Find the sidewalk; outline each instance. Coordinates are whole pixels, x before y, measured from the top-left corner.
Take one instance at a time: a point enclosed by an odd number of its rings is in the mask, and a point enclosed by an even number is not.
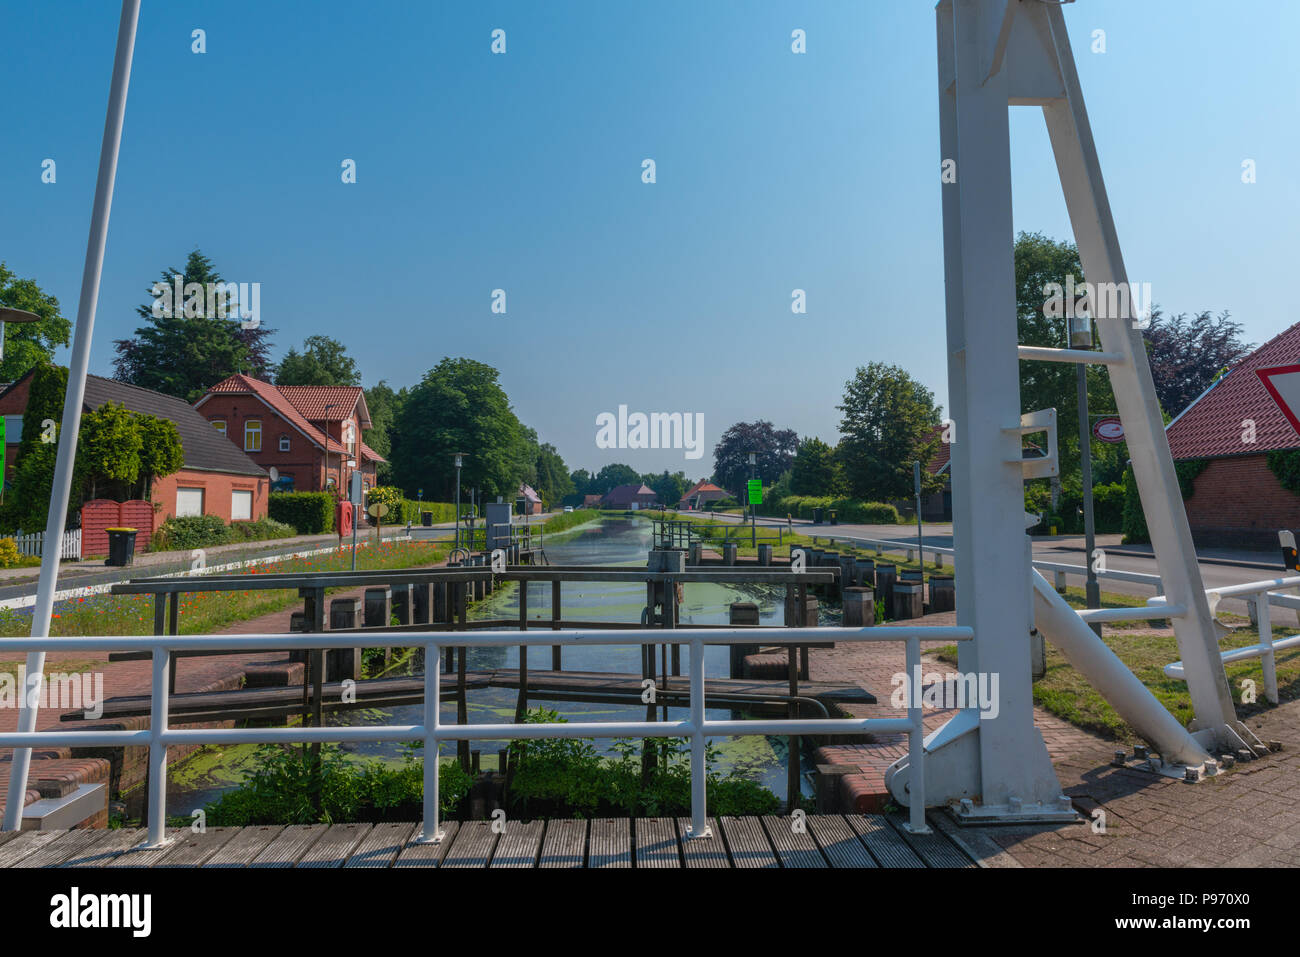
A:
[[[1284,749],[1195,785],[1130,768],[1113,768],[1109,763],[1117,744],[1081,730],[1036,707],[1034,714],[1064,791],[1088,820],[1097,808],[1104,812],[1104,832],[1095,832],[1091,823],[1056,826],[1008,826],[956,829],[993,866],[1034,866],[1051,867],[1300,866],[1300,809],[1289,799],[1300,787],[1300,700],[1285,701],[1244,720],[1263,741],[1280,741]],[[853,680],[877,695],[877,704],[854,707],[853,714],[864,717],[897,716],[889,704],[892,676],[906,669],[902,644],[848,643],[836,648],[811,650],[811,677],[815,680]],[[839,766],[840,796],[847,810],[874,810],[890,800],[884,788],[884,770],[907,750],[905,735],[877,735],[871,743],[827,746],[816,750],[816,763]],[[943,723],[952,712],[934,711],[925,714],[926,733]],[[954,613],[940,613],[917,621],[929,625],[955,624]],[[952,672],[956,667],[930,660],[925,671]]]

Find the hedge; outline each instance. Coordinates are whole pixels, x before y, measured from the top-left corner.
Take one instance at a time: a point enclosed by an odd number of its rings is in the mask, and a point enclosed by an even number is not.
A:
[[[421,512],[429,511],[434,513],[433,521],[435,524],[455,521],[455,504],[427,501],[421,502],[405,498],[402,489],[390,486],[377,486],[369,491],[367,499],[367,506],[376,502],[381,502],[389,506],[389,511],[380,521],[385,525],[422,524]]]
[[[1150,543],[1150,538],[1133,470],[1130,465],[1125,472],[1124,485],[1123,524],[1123,544],[1140,543]],[[1192,497],[1195,479],[1209,465],[1209,459],[1202,458],[1179,461],[1174,463],[1182,501]]]
[[[902,520],[897,509],[891,504],[822,496],[802,496],[794,495],[764,503],[757,507],[757,513],[784,519],[787,514],[799,519],[812,519],[814,508],[824,509],[824,519],[829,517],[827,513],[832,510],[836,512],[837,521],[844,523],[881,524],[900,524]]]
[[[219,516],[213,515],[168,518],[153,535],[151,542],[153,548],[159,550],[171,550],[203,548],[232,543],[293,537],[298,533],[292,526],[270,519],[235,522],[228,526]]]
[[[327,533],[335,529],[334,512],[336,503],[332,494],[324,492],[274,492],[269,495],[268,513],[271,518],[292,526],[302,535]]]

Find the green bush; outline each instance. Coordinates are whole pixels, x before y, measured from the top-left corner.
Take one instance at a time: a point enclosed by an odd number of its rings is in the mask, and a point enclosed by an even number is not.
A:
[[[268,518],[255,521],[237,522],[227,526],[220,517],[213,515],[168,518],[154,533],[150,544],[156,550],[179,550],[210,547],[239,542],[294,537],[298,532],[291,526]]]
[[[1293,492],[1300,493],[1300,450],[1275,450],[1269,452],[1267,456],[1267,464],[1283,488]]]
[[[666,738],[638,742],[622,738],[614,743],[615,758],[602,758],[590,741],[578,739],[545,739],[511,742],[510,759],[514,770],[506,800],[514,817],[626,815],[630,817],[682,816],[690,814],[689,750],[684,739]],[[708,814],[715,815],[755,815],[776,813],[781,803],[770,790],[733,772],[724,776],[707,769]],[[564,723],[564,719],[554,710],[538,708],[528,711],[526,723]],[[655,755],[655,764],[648,778],[643,774],[641,750],[648,746]],[[706,770],[716,756],[712,747],[706,748]]]
[[[255,521],[245,521],[233,522],[228,528],[229,536],[232,541],[255,541],[295,537],[298,533],[295,527],[268,517]]]
[[[405,498],[402,490],[392,486],[377,486],[369,491],[366,502],[367,506],[376,502],[381,502],[389,506],[389,511],[381,520],[384,525],[418,525],[422,523],[421,512],[426,511],[433,512],[433,522],[436,524],[455,521],[455,504],[413,500]]]
[[[335,527],[334,518],[335,498],[328,492],[274,492],[269,495],[268,513],[271,518],[290,525],[303,535],[320,534],[333,531]]]
[[[1150,538],[1133,470],[1130,464],[1124,475],[1124,495],[1122,509],[1123,544],[1150,543]],[[1174,462],[1181,498],[1185,501],[1193,496],[1195,480],[1209,464],[1210,459],[1201,458]],[[1273,453],[1269,454],[1269,466],[1273,469]]]
[[[201,515],[168,518],[154,533],[152,540],[153,548],[161,550],[202,548],[229,543],[229,531],[224,521],[217,515]]]
[[[765,502],[757,508],[758,513],[783,519],[788,514],[795,518],[811,519],[815,508],[823,509],[824,519],[829,521],[829,512],[835,510],[837,521],[843,523],[880,524],[901,524],[902,520],[897,509],[891,504],[825,496],[801,496],[796,495]]]
[[[357,763],[345,760],[336,744],[323,745],[319,772],[303,748],[265,745],[258,749],[255,771],[236,789],[226,793],[205,808],[208,823],[215,826],[238,826],[419,820],[422,813],[423,787],[423,762],[408,750],[400,766],[378,760]],[[439,777],[440,814],[451,817],[469,791],[472,779],[457,763],[442,764]]]

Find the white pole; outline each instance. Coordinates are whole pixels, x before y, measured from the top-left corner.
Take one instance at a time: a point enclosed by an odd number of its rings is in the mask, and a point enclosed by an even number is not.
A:
[[[60,542],[64,530],[92,336],[129,81],[140,0],[123,0],[116,50],[73,345],[46,530],[46,542]],[[60,548],[44,548],[30,636],[48,637],[58,571]],[[19,747],[14,751],[2,830],[20,829],[32,749]],[[28,693],[42,684],[45,652],[29,652],[26,663]],[[33,732],[36,725],[37,707],[25,705],[38,699],[26,696],[17,721],[19,732]]]

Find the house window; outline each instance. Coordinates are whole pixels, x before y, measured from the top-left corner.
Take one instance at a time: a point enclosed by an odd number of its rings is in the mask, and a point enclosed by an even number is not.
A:
[[[178,487],[177,492],[176,517],[200,516],[204,514],[204,490],[200,488],[190,488]]]
[[[227,425],[225,420],[212,420],[211,424],[212,424],[215,430],[223,435],[227,435]]]
[[[23,416],[18,416],[5,416],[4,421],[4,428],[5,444],[17,444],[21,441]]]
[[[279,452],[290,452],[290,438],[286,435],[281,435],[279,438]]]
[[[252,506],[253,492],[246,490],[233,490],[232,494],[231,513],[231,521],[252,520]]]
[[[251,419],[246,421],[245,426],[245,443],[244,450],[252,452],[260,452],[262,448],[262,426],[260,420]]]

